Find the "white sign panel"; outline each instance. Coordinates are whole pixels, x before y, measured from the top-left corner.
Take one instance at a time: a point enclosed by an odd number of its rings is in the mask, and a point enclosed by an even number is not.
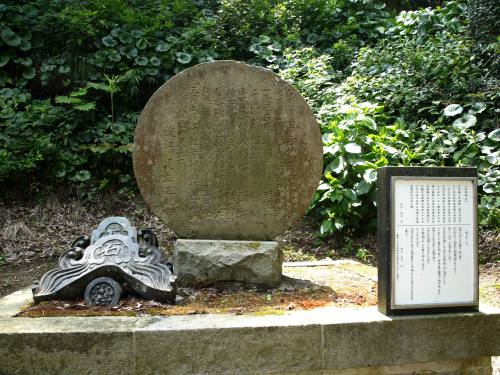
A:
[[[392,308],[403,308],[472,305],[477,304],[477,271],[476,216],[475,207],[476,191],[475,180],[471,178],[392,177],[393,202],[392,275]]]

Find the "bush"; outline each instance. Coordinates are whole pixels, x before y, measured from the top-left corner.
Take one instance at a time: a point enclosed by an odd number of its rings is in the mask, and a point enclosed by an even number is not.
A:
[[[167,79],[187,66],[219,58],[213,47],[214,42],[209,31],[214,17],[204,16],[202,10],[190,1],[162,2],[156,1],[127,3],[117,0],[82,3],[78,1],[37,0],[33,1],[9,1],[0,5],[0,46],[5,53],[0,60],[0,107],[2,122],[0,135],[0,179],[25,183],[57,184],[66,181],[80,183],[86,182],[102,187],[112,183],[118,184],[131,178],[130,146],[138,114],[151,94]]]
[[[377,168],[386,165],[439,165],[478,166],[480,175],[480,220],[483,225],[499,228],[499,179],[498,88],[499,44],[486,35],[478,20],[487,16],[492,2],[482,1],[483,9],[466,8],[465,1],[450,1],[441,8],[403,12],[395,16],[386,10],[383,3],[369,0],[214,0],[138,1],[106,0],[83,3],[75,0],[7,0],[0,5],[0,181],[31,186],[76,183],[86,195],[99,188],[116,187],[135,188],[131,174],[130,148],[138,115],[148,98],[167,79],[189,66],[217,59],[243,60],[272,69],[296,86],[308,100],[321,124],[325,149],[323,178],[310,211],[321,225],[321,234],[326,235],[345,227],[372,228],[375,223],[375,182]]]
[[[131,180],[130,146],[137,117],[149,97],[167,79],[189,66],[217,59],[249,60],[253,63],[269,66],[282,57],[282,51],[289,46],[307,44],[326,49],[331,47],[345,56],[337,60],[342,67],[348,65],[356,49],[372,36],[373,29],[388,17],[379,5],[368,1],[337,1],[317,0],[313,3],[303,0],[202,1],[178,0],[174,2],[105,0],[93,2],[50,0],[16,1],[11,0],[0,4],[0,46],[3,52],[0,61],[0,86],[5,87],[0,93],[0,115],[3,120],[0,141],[0,179],[39,184],[58,184],[67,181],[94,186],[121,185],[121,181]]]
[[[485,85],[485,80],[491,73],[490,67],[476,58],[474,44],[466,35],[466,22],[462,15],[465,8],[461,2],[450,2],[444,9],[402,12],[385,32],[385,38],[373,46],[362,49],[353,65],[352,74],[339,84],[339,74],[332,69],[331,56],[320,54],[312,50],[293,51],[284,61],[280,74],[293,83],[309,101],[321,122],[324,142],[324,175],[312,207],[312,212],[320,222],[321,234],[328,235],[347,226],[357,228],[372,228],[376,225],[375,190],[376,169],[386,165],[463,166],[477,166],[479,173],[480,206],[479,215],[481,225],[499,228],[500,209],[500,158],[498,122],[497,118],[499,90]]]

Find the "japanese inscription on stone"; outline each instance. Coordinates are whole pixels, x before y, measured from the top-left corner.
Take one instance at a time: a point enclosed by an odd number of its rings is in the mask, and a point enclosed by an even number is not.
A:
[[[135,136],[134,153],[134,172],[143,197],[156,214],[182,238],[270,240],[301,217],[310,203],[320,178],[322,165],[322,145],[319,127],[307,103],[293,87],[268,70],[232,61],[219,61],[199,65],[184,71],[170,79],[152,96],[141,115]]]
[[[403,178],[393,177],[393,277],[393,307],[404,306],[473,304],[476,299],[477,281],[477,265],[475,235],[475,181],[470,178],[459,179],[449,178]]]

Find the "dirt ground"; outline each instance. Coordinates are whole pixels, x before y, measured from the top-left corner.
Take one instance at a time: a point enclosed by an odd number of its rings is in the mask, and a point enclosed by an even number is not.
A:
[[[0,202],[0,297],[28,286],[50,269],[56,266],[58,258],[78,236],[90,233],[102,219],[108,216],[126,216],[137,229],[152,229],[158,237],[161,249],[170,255],[176,238],[174,233],[155,217],[139,195],[135,194],[98,194],[91,200],[80,200],[75,192],[67,189],[62,189],[49,194],[45,194],[43,199],[5,195]],[[376,235],[372,233],[354,233],[349,231],[324,239],[317,238],[317,225],[307,217],[278,238],[284,251],[285,261],[304,261],[322,259],[326,257],[333,259],[351,258],[367,264],[376,265]],[[481,283],[481,296],[489,300],[498,301],[500,292],[500,233],[491,231],[481,231],[479,244]]]

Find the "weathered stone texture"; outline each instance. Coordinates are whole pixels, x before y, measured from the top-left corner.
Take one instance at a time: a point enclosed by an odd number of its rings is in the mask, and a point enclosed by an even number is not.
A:
[[[219,61],[195,66],[180,73],[168,81],[152,96],[142,113],[136,130],[133,156],[135,175],[143,197],[155,213],[182,238],[245,240],[270,240],[283,231],[304,214],[318,185],[322,168],[322,145],[319,127],[307,103],[293,87],[269,70],[233,61]]]
[[[492,366],[490,357],[479,357],[473,358],[444,361],[437,361],[422,363],[417,363],[388,366],[381,366],[345,369],[322,370],[276,374],[272,375],[492,375]]]
[[[62,375],[99,374],[133,374],[133,366],[131,348],[133,344],[132,332],[81,332],[69,334],[63,332],[57,333],[40,332],[34,333],[18,333],[14,336],[0,333],[0,374],[20,374],[41,375],[58,374]],[[75,325],[82,318],[76,318]]]
[[[324,351],[326,360],[325,365],[330,368],[350,368],[355,363],[358,367],[402,364],[410,362],[430,362],[445,359],[455,359],[491,355],[495,355],[500,351],[499,316],[489,317],[483,314],[463,313],[464,314],[433,315],[406,317],[378,322],[369,328],[364,324],[327,325],[324,332],[325,344]],[[363,346],[363,351],[357,350]],[[492,336],[493,331],[498,334]]]
[[[374,308],[320,308],[311,310],[286,312],[281,315],[231,314],[207,314],[180,316],[154,317],[20,318],[11,317],[12,311],[19,311],[30,295],[29,289],[0,301],[0,339],[0,374],[113,374],[238,375],[275,374],[319,375],[386,375],[393,374],[485,375],[491,373],[490,356],[500,354],[500,310],[481,305],[481,312],[388,318]]]
[[[304,369],[321,368],[321,357],[319,352],[310,348],[310,342],[320,342],[321,332],[319,325],[307,327],[269,327],[257,329],[251,328],[240,328],[237,335],[217,330],[190,330],[169,332],[167,341],[162,333],[136,331],[136,346],[137,350],[136,371],[140,374],[170,374],[174,375],[183,374],[199,375],[244,374],[268,374],[286,368],[292,371],[299,371]],[[156,357],[154,362],[147,358],[151,355],[148,348],[153,348],[164,355]]]
[[[267,241],[228,241],[206,240],[177,240],[174,249],[174,270],[180,284],[188,284],[195,282],[237,281],[242,282],[264,284],[274,287],[280,280],[282,272],[282,257],[277,242]]]

